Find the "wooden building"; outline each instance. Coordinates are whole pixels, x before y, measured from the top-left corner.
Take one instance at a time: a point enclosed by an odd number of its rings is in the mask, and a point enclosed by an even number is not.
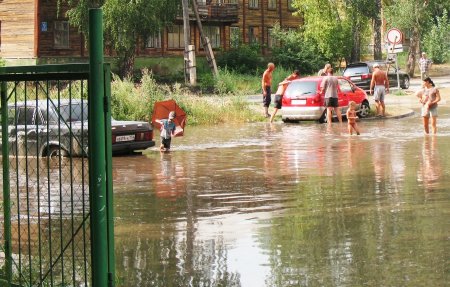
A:
[[[21,62],[29,64],[39,63],[41,59],[50,59],[84,58],[88,56],[83,34],[79,33],[77,28],[69,25],[67,17],[64,12],[68,9],[64,5],[57,10],[56,0],[0,0],[0,57],[10,62]],[[273,26],[278,22],[282,28],[298,28],[302,20],[297,16],[293,16],[292,0],[197,0],[200,15],[205,35],[209,37],[213,49],[220,50],[227,50],[240,42],[245,43],[258,42],[262,47],[262,53],[268,53],[273,43],[270,33]],[[136,52],[138,56],[169,56],[182,55],[184,50],[183,23],[181,15],[174,21],[174,25],[168,27],[144,40],[139,40],[139,44]],[[190,30],[191,42],[196,48],[198,54],[202,56],[203,50],[200,40],[199,30],[196,24],[194,14],[190,11]],[[112,55],[111,49],[106,49],[106,54]]]

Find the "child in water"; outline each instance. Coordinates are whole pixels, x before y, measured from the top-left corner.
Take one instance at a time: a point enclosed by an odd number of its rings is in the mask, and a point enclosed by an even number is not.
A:
[[[163,151],[170,151],[171,139],[175,132],[176,126],[173,120],[175,119],[175,113],[176,112],[172,111],[169,114],[168,119],[164,119],[156,120],[160,125],[161,123],[161,141],[160,150]]]
[[[356,104],[354,101],[350,101],[349,104],[349,106],[346,115],[348,123],[348,130],[350,135],[354,134],[353,133],[353,129],[355,131],[357,135],[360,135],[359,129],[358,128],[356,122],[357,117],[355,107],[356,109]]]

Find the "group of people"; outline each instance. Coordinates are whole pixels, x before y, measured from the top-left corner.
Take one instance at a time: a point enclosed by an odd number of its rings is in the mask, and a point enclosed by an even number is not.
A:
[[[441,99],[439,91],[435,86],[433,82],[427,74],[433,62],[426,58],[426,53],[422,53],[422,57],[419,62],[423,83],[422,87],[416,94],[422,106],[421,115],[423,119],[424,130],[428,135],[429,131],[429,124],[431,118],[431,127],[434,134],[437,132],[436,122],[437,118],[437,104]],[[326,116],[329,125],[332,121],[333,109],[340,123],[342,123],[342,117],[338,102],[338,78],[333,75],[333,68],[328,62],[317,74],[324,77],[320,86],[320,93],[324,95],[324,103],[327,111]],[[282,97],[290,81],[300,78],[300,74],[297,69],[283,81],[279,85],[275,95],[275,105],[273,114],[269,115],[269,107],[271,103],[271,95],[272,75],[276,65],[269,63],[262,77],[263,104],[265,117],[270,118],[270,122],[273,122],[275,116],[282,104]],[[389,80],[386,72],[382,70],[379,64],[375,63],[373,66],[373,70],[369,93],[372,95],[376,104],[376,117],[385,117],[385,96],[389,91]],[[356,103],[352,101],[349,104],[346,115],[348,122],[348,133],[353,135],[353,130],[358,136],[360,133],[355,120],[359,117],[356,116]]]

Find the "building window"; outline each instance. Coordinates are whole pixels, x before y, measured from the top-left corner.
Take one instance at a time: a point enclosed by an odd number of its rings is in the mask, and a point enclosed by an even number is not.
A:
[[[183,26],[179,25],[174,25],[169,27],[168,28],[168,48],[184,48],[184,35]]]
[[[55,21],[54,24],[54,47],[57,48],[69,48],[69,22],[67,21]]]
[[[259,27],[251,26],[249,28],[249,43],[258,43],[259,33]]]
[[[147,38],[146,45],[145,47],[148,48],[161,48],[161,34],[162,33],[158,32],[151,35]]]
[[[267,33],[267,45],[269,49],[280,46],[280,44],[279,40],[274,37],[273,34],[273,28],[268,28]]]
[[[275,10],[277,9],[277,0],[268,0],[268,9]]]
[[[248,4],[249,8],[253,8],[254,9],[259,8],[259,0],[249,0]]]
[[[288,7],[288,11],[295,11],[295,8],[293,6],[293,0],[287,0]]]
[[[217,26],[204,26],[203,29],[204,35],[209,38],[210,43],[212,48],[220,48],[221,43],[220,38],[220,28]]]
[[[230,27],[230,47],[234,48],[238,48],[241,41],[240,30],[240,28],[238,27]]]

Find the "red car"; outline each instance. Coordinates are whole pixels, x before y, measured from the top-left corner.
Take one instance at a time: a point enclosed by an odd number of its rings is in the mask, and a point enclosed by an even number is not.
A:
[[[306,120],[317,120],[320,122],[326,122],[326,108],[324,105],[324,95],[320,93],[320,85],[324,77],[316,76],[311,77],[306,77],[296,80],[290,82],[284,92],[282,103],[282,118],[283,122]],[[354,101],[357,105],[357,113],[360,118],[368,117],[370,110],[370,106],[366,92],[344,77],[338,76],[338,101],[342,114],[345,115],[350,101]]]

